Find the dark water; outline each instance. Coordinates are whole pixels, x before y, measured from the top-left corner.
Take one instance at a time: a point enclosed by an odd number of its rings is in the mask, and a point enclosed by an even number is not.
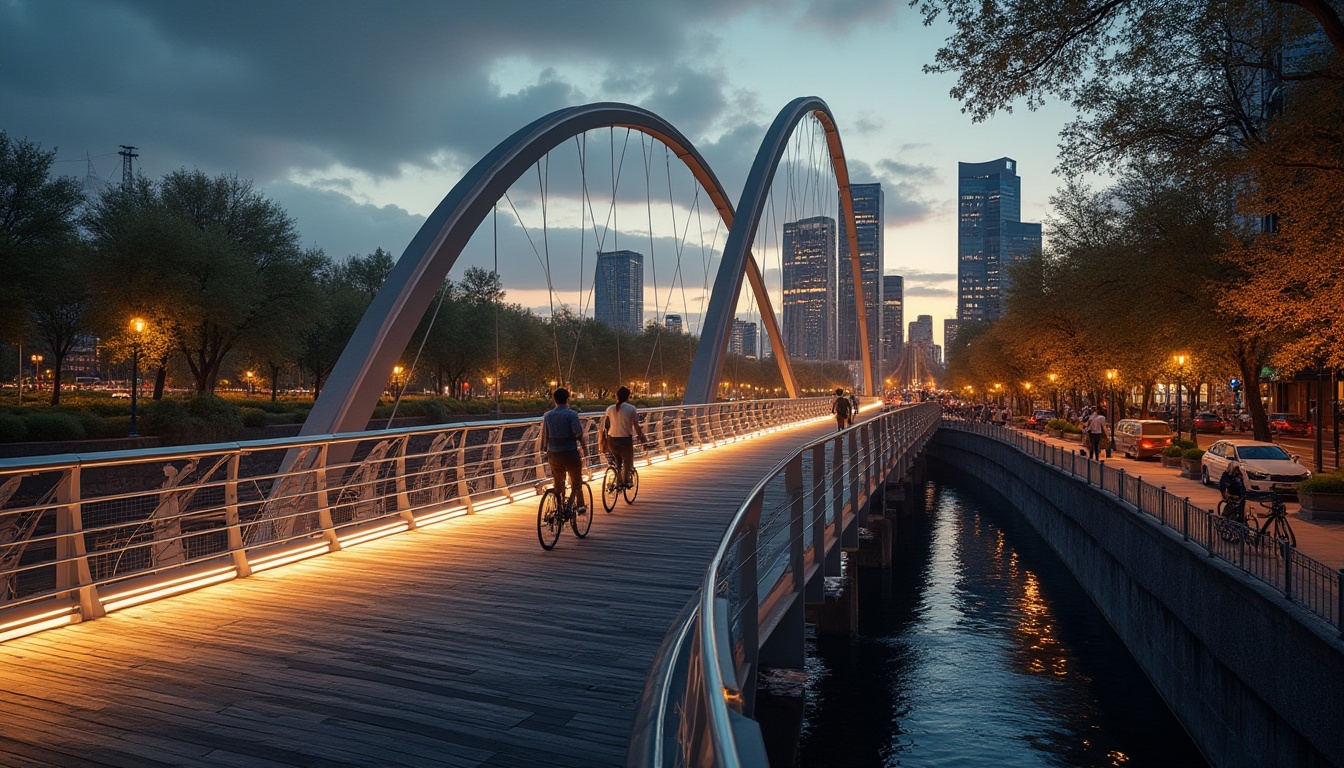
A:
[[[894,566],[889,578],[866,572],[860,583],[860,634],[853,639],[819,638],[809,641],[810,687],[800,755],[801,766],[1202,766],[1207,764],[1090,599],[1046,544],[997,494],[973,480],[936,478],[927,486],[927,513],[900,519]]]

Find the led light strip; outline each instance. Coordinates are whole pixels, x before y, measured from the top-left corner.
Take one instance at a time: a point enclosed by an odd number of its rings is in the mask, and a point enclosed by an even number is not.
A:
[[[233,579],[236,575],[236,569],[233,565],[196,576],[184,577],[166,582],[135,589],[102,603],[104,609],[109,612],[136,605]]]
[[[325,553],[330,550],[327,542],[323,541],[295,551],[259,559],[250,563],[251,569],[253,573],[266,570],[299,561]]]

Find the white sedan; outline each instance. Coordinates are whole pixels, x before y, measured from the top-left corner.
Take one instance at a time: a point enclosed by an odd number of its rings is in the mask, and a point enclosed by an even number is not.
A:
[[[1201,460],[1201,478],[1204,485],[1216,484],[1230,462],[1235,461],[1239,463],[1243,481],[1249,492],[1267,492],[1274,489],[1291,493],[1295,491],[1294,485],[1311,477],[1311,472],[1280,446],[1274,443],[1242,439],[1226,439],[1215,442],[1204,454]]]

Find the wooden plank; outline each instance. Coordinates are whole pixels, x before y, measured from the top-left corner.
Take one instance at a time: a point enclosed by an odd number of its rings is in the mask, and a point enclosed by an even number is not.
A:
[[[635,505],[596,511],[590,537],[579,541],[567,529],[555,550],[543,553],[535,537],[535,498],[441,523],[160,602],[130,608],[99,620],[0,645],[0,765],[296,765],[591,766],[623,764],[632,716],[653,656],[671,622],[694,591],[730,517],[759,478],[801,443],[832,431],[824,421],[641,468],[641,494]]]

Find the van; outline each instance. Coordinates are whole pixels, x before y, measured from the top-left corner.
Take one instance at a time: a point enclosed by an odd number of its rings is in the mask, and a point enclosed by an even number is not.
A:
[[[1115,426],[1115,444],[1113,449],[1128,458],[1142,458],[1159,456],[1166,447],[1171,445],[1173,434],[1170,426],[1166,421],[1156,420],[1122,419]]]

